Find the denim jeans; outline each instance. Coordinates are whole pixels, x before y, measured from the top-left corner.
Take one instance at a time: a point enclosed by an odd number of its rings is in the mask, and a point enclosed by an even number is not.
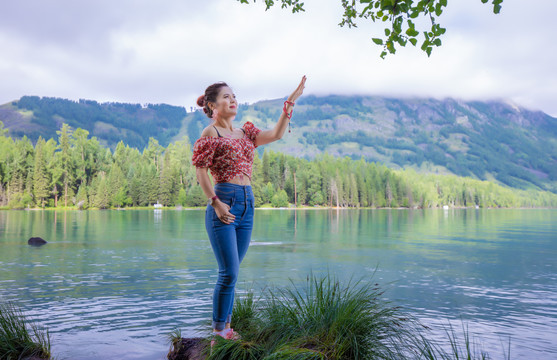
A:
[[[235,221],[229,225],[221,222],[212,206],[208,205],[206,211],[205,223],[210,242],[218,264],[218,277],[213,296],[213,328],[219,330],[224,329],[226,323],[230,323],[233,307],[235,286],[238,276],[240,264],[247,252],[251,238],[251,234],[253,226],[254,204],[254,197],[251,186],[246,186],[228,183],[219,183],[215,185],[215,192],[221,201],[230,206],[230,211],[235,217]]]

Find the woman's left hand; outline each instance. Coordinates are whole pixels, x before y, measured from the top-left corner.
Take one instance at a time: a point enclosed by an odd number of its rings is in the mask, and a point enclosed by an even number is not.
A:
[[[300,83],[294,92],[289,96],[287,100],[290,102],[295,102],[302,94],[305,87],[306,77],[304,74]]]
[[[260,131],[256,136],[255,143],[255,147],[267,144],[277,140],[281,139],[288,124],[291,116],[294,103],[302,94],[304,89],[306,80],[305,74],[294,92],[288,97],[287,102],[291,103],[285,103],[282,113],[277,124],[273,129],[265,130]]]

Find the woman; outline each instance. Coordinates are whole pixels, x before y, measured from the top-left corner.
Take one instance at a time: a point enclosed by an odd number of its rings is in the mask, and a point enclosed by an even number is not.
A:
[[[238,103],[232,89],[224,82],[216,83],[208,87],[203,95],[198,98],[197,103],[213,122],[203,130],[200,138],[194,144],[192,163],[196,168],[197,179],[204,193],[209,200],[206,211],[205,222],[206,228],[219,268],[218,277],[213,296],[213,330],[215,335],[230,339],[237,337],[230,325],[234,299],[234,291],[240,264],[246,253],[249,246],[253,224],[254,204],[254,196],[250,185],[255,147],[280,140],[289,124],[295,102],[303,93],[306,77],[304,76],[296,89],[285,102],[281,116],[273,129],[260,131],[251,122],[247,122],[240,128],[235,128],[232,123],[237,113]],[[209,168],[216,184],[213,189],[208,172]]]

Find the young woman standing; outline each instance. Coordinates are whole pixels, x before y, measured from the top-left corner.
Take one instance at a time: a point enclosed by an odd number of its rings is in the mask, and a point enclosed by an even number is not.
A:
[[[237,113],[238,103],[232,89],[224,82],[216,83],[208,87],[203,95],[198,98],[197,103],[213,122],[203,130],[200,138],[194,144],[192,163],[196,168],[197,179],[209,201],[206,210],[205,223],[208,236],[219,267],[218,277],[213,296],[213,330],[215,334],[229,339],[237,337],[230,324],[234,299],[234,291],[240,264],[246,253],[250,243],[253,224],[254,206],[254,198],[251,186],[252,168],[255,148],[281,139],[289,123],[296,100],[302,95],[306,79],[305,75],[296,89],[284,103],[283,111],[273,129],[260,130],[250,122],[245,122],[241,128],[234,127],[233,121]],[[213,188],[209,175],[209,169],[216,184]]]

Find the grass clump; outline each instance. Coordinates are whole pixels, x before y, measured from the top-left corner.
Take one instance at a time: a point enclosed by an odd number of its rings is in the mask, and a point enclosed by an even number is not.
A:
[[[391,359],[402,360],[408,359],[433,360],[486,360],[490,357],[477,346],[476,342],[470,339],[468,329],[463,327],[464,338],[460,340],[450,324],[447,332],[449,348],[445,349],[438,343],[427,339],[427,329],[415,318],[383,299],[383,292],[378,285],[368,280],[349,281],[344,285],[336,278],[330,275],[320,276],[310,274],[300,286],[291,281],[290,287],[263,290],[259,299],[251,291],[237,301],[232,314],[232,326],[242,337],[237,340],[225,340],[218,337],[207,360],[221,359],[240,360],[355,360]],[[510,359],[510,345],[507,359]]]
[[[449,326],[445,330],[450,346],[450,350],[444,350],[437,344],[422,337],[421,342],[416,347],[421,349],[422,358],[426,360],[487,360],[491,359],[488,353],[483,350],[476,341],[472,341],[469,330],[463,323],[462,328],[462,339],[460,339],[451,324],[449,322]],[[510,360],[510,340],[509,342],[507,350],[503,349],[507,360]]]
[[[252,341],[241,340],[229,341],[217,336],[215,345],[210,354],[209,359],[214,360],[259,360],[264,358],[266,351],[262,346]]]
[[[25,359],[30,358],[51,359],[50,344],[50,338],[48,330],[44,331],[35,324],[27,319],[16,305],[9,303],[0,303],[0,359],[5,360]]]
[[[246,358],[237,347],[233,352],[227,352],[228,359],[297,359],[301,360],[318,359],[350,360],[359,359],[405,359],[410,352],[415,339],[414,333],[417,323],[399,309],[382,299],[383,291],[374,283],[350,280],[343,286],[339,280],[330,275],[319,277],[311,273],[303,285],[299,286],[292,282],[290,287],[284,288],[269,289],[264,292],[265,297],[256,300],[252,292],[237,302],[232,315],[232,325],[242,336],[242,340],[217,342],[210,359],[218,359],[214,355],[221,352],[221,343],[256,344],[261,351]],[[231,348],[235,345],[226,345]]]

